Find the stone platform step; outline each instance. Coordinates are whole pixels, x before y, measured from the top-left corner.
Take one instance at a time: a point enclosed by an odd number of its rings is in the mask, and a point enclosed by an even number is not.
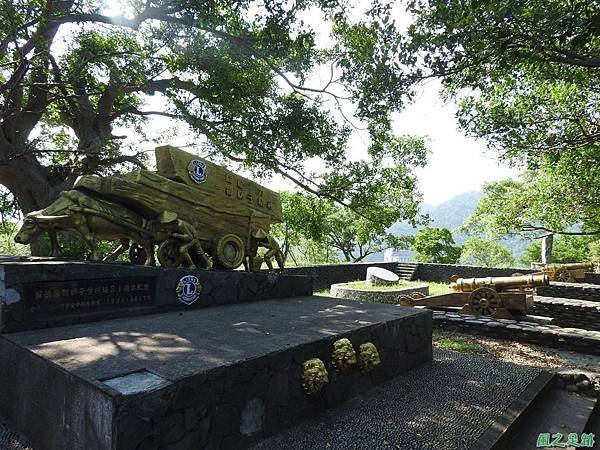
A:
[[[242,448],[346,400],[432,359],[432,312],[389,305],[307,296],[184,310],[55,328],[0,334],[0,415],[14,431],[29,437],[35,450],[160,448],[166,450],[212,448],[234,449]],[[363,344],[372,342],[378,351],[380,364],[363,354],[358,361],[371,361],[376,365],[360,370],[357,364],[338,373],[333,363],[333,343],[341,338],[348,338],[359,355]],[[308,374],[314,378],[304,378],[304,362],[319,357],[329,381],[311,395],[304,391],[303,382],[319,381],[313,376],[325,374],[320,368]]]
[[[560,389],[549,389],[529,410],[524,413],[522,419],[518,425],[511,433],[507,433],[498,445],[489,448],[495,449],[531,449],[540,448],[544,439],[558,438],[557,432],[563,437],[556,443],[563,444],[551,447],[574,449],[580,446],[573,445],[565,446],[571,433],[577,434],[579,440],[582,434],[587,431],[597,403],[597,399],[585,396],[581,394]]]
[[[434,326],[446,329],[454,329],[462,332],[480,334],[500,338],[566,349],[582,353],[600,355],[600,331],[587,330],[578,328],[556,326],[551,323],[540,323],[532,321],[521,320],[493,319],[488,317],[464,315],[448,311],[433,311]]]
[[[519,396],[510,405],[485,431],[470,448],[470,450],[496,450],[513,448],[534,449],[536,445],[532,446],[517,445],[516,447],[507,447],[507,443],[512,441],[523,425],[533,413],[533,412],[548,394],[552,389],[554,375],[548,372],[541,372],[533,381],[529,383]]]
[[[535,295],[534,298],[534,304],[530,311],[531,314],[553,317],[552,324],[568,327],[572,327],[600,331],[600,302],[572,299],[549,297]]]
[[[400,278],[407,281],[411,281],[413,280],[419,264],[411,263],[398,263],[394,271]]]
[[[549,297],[564,298],[577,299],[598,302],[600,302],[600,285],[588,283],[574,283],[552,282],[547,286],[536,287],[536,293],[541,296]]]

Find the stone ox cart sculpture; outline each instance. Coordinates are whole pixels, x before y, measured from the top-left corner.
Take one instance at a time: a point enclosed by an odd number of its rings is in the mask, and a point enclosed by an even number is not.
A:
[[[461,307],[460,314],[466,314],[490,316],[496,318],[512,319],[516,315],[525,315],[533,300],[531,293],[532,287],[549,285],[549,278],[544,274],[535,274],[507,277],[463,278],[456,278],[451,284],[452,292],[445,294],[416,299],[412,298],[400,298],[400,304],[406,306],[423,306],[431,308],[442,307]]]
[[[42,233],[47,232],[50,238],[53,256],[58,256],[60,250],[56,236],[57,231],[71,230],[81,234],[91,249],[91,259],[101,259],[95,240],[120,240],[121,245],[103,260],[113,260],[128,249],[130,261],[137,264],[155,265],[155,245],[160,264],[167,267],[210,268],[234,269],[243,264],[247,270],[257,269],[263,259],[271,270],[273,257],[283,269],[283,259],[278,244],[269,233],[271,224],[281,222],[282,216],[279,194],[233,173],[222,167],[170,146],[156,148],[157,173],[140,169],[124,175],[102,177],[89,175],[79,177],[71,190],[62,192],[59,198],[45,209],[27,214],[22,227],[15,238],[16,242],[26,244]],[[257,257],[259,247],[267,248],[263,258]]]

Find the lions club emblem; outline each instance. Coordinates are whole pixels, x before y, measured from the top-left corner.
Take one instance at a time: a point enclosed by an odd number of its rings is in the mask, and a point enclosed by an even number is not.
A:
[[[197,277],[192,275],[188,275],[181,278],[176,288],[177,297],[183,304],[190,305],[196,301],[200,297],[200,292],[202,288],[199,281]]]
[[[189,163],[188,170],[190,177],[194,182],[199,184],[204,182],[206,179],[206,165],[203,161],[199,160],[193,160]]]

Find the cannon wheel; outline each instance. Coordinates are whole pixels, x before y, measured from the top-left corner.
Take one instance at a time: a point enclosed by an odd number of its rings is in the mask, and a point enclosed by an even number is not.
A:
[[[554,278],[556,281],[563,282],[570,282],[574,281],[572,276],[568,269],[558,269],[555,273]]]
[[[158,259],[162,267],[180,267],[183,261],[181,254],[179,252],[179,248],[180,244],[177,240],[173,239],[167,239],[159,245],[157,253]]]
[[[481,287],[471,292],[469,299],[469,303],[474,314],[477,315],[481,315],[490,316],[503,308],[503,303],[499,294],[493,289],[486,287]]]
[[[147,262],[148,255],[145,249],[137,243],[133,242],[129,249],[129,259],[131,263],[138,265],[143,265]]]
[[[227,234],[222,236],[214,242],[213,249],[213,261],[215,267],[227,269],[235,269],[242,264],[245,256],[245,247],[244,243],[240,237],[234,234]]]
[[[455,282],[461,277],[458,275],[454,274],[449,277],[449,280],[451,283]]]
[[[414,306],[414,298],[413,300],[410,296],[404,295],[403,295],[399,297],[397,301],[401,306],[405,306],[410,307]]]

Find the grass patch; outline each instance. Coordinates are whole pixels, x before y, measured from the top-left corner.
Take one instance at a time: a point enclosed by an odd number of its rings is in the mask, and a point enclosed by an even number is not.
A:
[[[464,335],[456,335],[445,332],[441,332],[434,330],[432,338],[433,344],[438,347],[447,350],[451,350],[472,353],[480,353],[484,352],[484,348],[472,338]]]
[[[451,292],[448,283],[425,281],[417,280],[413,281],[399,280],[399,282],[392,285],[367,286],[365,280],[360,280],[346,283],[349,287],[357,289],[365,289],[377,291],[383,291],[392,290],[425,284],[429,286],[429,295],[438,295]],[[330,296],[330,289],[324,289],[314,292],[314,295],[321,296]]]
[[[367,282],[363,280],[361,281],[357,281],[346,283],[344,284],[348,287],[356,289],[360,289],[374,291],[382,291],[395,290],[408,287],[415,286],[422,283],[400,280],[396,283],[388,285],[382,285],[370,286],[365,283]]]
[[[313,295],[318,296],[324,296],[329,297],[330,295],[330,289],[326,289],[314,292],[313,291]]]
[[[449,283],[442,282],[422,281],[417,281],[417,283],[426,284],[429,286],[429,296],[444,294],[452,292],[449,287]]]

